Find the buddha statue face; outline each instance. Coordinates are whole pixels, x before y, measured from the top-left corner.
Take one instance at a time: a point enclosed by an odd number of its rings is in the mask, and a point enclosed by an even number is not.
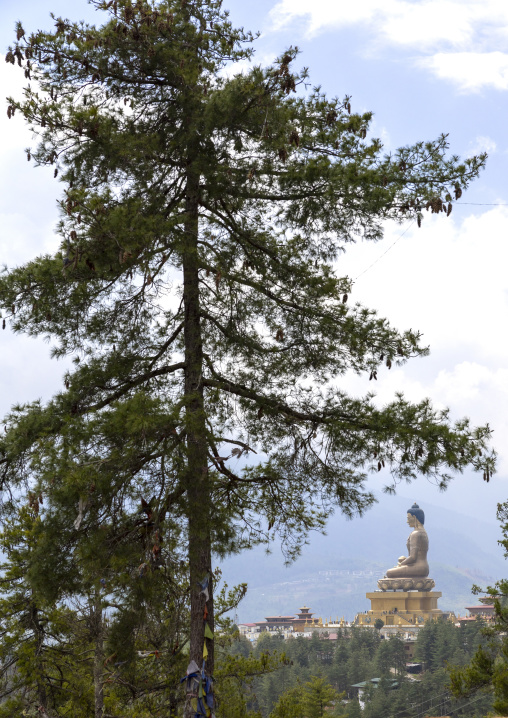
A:
[[[407,513],[407,522],[410,527],[415,529],[422,528],[424,527],[421,523],[413,514]]]

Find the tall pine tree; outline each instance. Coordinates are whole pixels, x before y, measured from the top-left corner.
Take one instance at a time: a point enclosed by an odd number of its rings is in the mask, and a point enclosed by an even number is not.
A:
[[[485,155],[464,161],[446,155],[446,136],[384,155],[380,141],[368,137],[371,114],[352,114],[350,99],[328,99],[319,88],[309,90],[306,71],[293,70],[297,50],[291,47],[267,69],[252,64],[235,74],[235,63],[252,57],[252,34],[232,26],[219,0],[90,0],[105,19],[97,26],[56,17],[54,30],[27,35],[20,22],[6,61],[24,66],[28,84],[23,99],[9,99],[8,116],[22,115],[39,140],[26,155],[40,165],[51,165],[62,184],[60,251],[7,272],[0,281],[0,305],[13,331],[52,337],[55,357],[74,356],[75,369],[66,375],[64,388],[47,405],[33,404],[11,412],[0,448],[3,486],[30,486],[46,497],[45,514],[64,528],[69,546],[94,529],[100,543],[108,532],[108,550],[122,545],[143,526],[155,552],[169,522],[182,522],[180,540],[187,553],[190,590],[190,659],[213,671],[213,609],[212,552],[239,550],[279,533],[292,557],[306,532],[321,526],[336,506],[349,516],[364,511],[374,499],[363,486],[368,471],[389,467],[396,483],[421,473],[447,484],[449,473],[472,466],[489,477],[495,461],[486,449],[489,427],[473,429],[466,420],[451,424],[447,412],[435,411],[427,400],[413,405],[400,396],[381,410],[369,395],[354,399],[339,387],[338,378],[351,371],[370,377],[427,352],[415,331],[398,332],[372,310],[349,303],[350,280],[335,274],[334,263],[344,246],[356,238],[379,239],[384,220],[414,218],[421,223],[423,209],[450,214],[453,202],[484,167]]]

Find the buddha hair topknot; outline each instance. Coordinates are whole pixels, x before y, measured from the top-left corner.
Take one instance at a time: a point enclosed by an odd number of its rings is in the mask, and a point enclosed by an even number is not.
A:
[[[425,516],[424,511],[417,505],[419,504],[414,503],[410,509],[408,509],[407,513],[412,515],[417,518],[418,522],[419,521],[423,526],[425,522]]]

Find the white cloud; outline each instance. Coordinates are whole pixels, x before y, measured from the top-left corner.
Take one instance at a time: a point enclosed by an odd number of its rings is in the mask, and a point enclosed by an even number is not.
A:
[[[508,245],[505,238],[508,234],[508,208],[498,207],[479,215],[460,217],[459,213],[467,210],[457,206],[450,218],[425,214],[422,228],[411,228],[385,256],[381,256],[405,228],[391,227],[382,243],[375,245],[361,243],[350,248],[340,260],[339,271],[355,278],[377,259],[382,258],[356,280],[351,298],[377,310],[399,329],[413,328],[423,332],[423,344],[430,345],[431,357],[412,360],[402,368],[379,371],[377,382],[369,382],[368,377],[347,377],[347,389],[358,395],[374,389],[381,404],[391,401],[396,391],[402,391],[413,402],[429,396],[438,407],[450,406],[454,417],[469,416],[475,425],[489,423],[495,431],[493,442],[500,455],[500,472],[508,476],[508,368]]]
[[[411,380],[404,376],[403,370],[399,373],[403,375],[397,379],[400,387],[408,398],[416,401],[425,397],[430,397],[438,408],[451,407],[453,417],[469,416],[475,425],[483,425],[488,423],[493,430],[492,442],[499,454],[498,472],[503,476],[508,476],[508,419],[505,408],[508,403],[508,369],[501,367],[494,368],[472,361],[462,361],[447,369],[441,370],[433,380],[427,383]],[[386,386],[382,393],[386,393]]]
[[[466,361],[456,365],[452,370],[444,370],[440,371],[434,383],[433,390],[434,395],[446,405],[453,406],[455,415],[471,415],[471,407],[474,407],[474,417],[477,423],[488,423],[494,431],[492,442],[499,454],[499,473],[504,476],[508,475],[508,452],[506,448],[508,443],[508,419],[505,408],[508,403],[508,369],[502,367],[492,368],[473,362]]]
[[[56,250],[60,241],[53,231],[58,218],[57,199],[62,195],[62,187],[57,179],[53,179],[53,167],[39,167],[35,170],[32,162],[27,162],[25,151],[28,147],[35,148],[38,142],[29,129],[23,116],[18,112],[9,120],[6,112],[7,104],[4,100],[0,105],[0,135],[3,140],[0,144],[0,162],[4,170],[0,175],[0,265],[6,263],[11,267],[30,260],[33,256]],[[17,100],[23,99],[23,88],[27,83],[20,67],[0,62],[0,85],[5,96],[12,96]]]
[[[393,43],[404,45],[423,45],[428,47],[445,42],[448,46],[458,46],[470,43],[479,30],[487,28],[492,35],[503,37],[503,28],[508,24],[508,5],[497,0],[412,0],[365,0],[361,3],[347,3],[334,0],[315,0],[310,4],[305,0],[281,0],[274,7],[270,14],[274,29],[278,29],[302,17],[306,18],[308,34],[316,34],[332,27],[344,27],[356,24],[369,25],[381,37]]]
[[[465,206],[456,205],[450,218],[425,213],[421,230],[414,225],[392,249],[355,282],[353,297],[371,306],[376,306],[382,314],[389,317],[399,326],[420,328],[428,341],[450,348],[470,343],[481,356],[491,356],[495,353],[499,361],[508,362],[508,342],[492,341],[492,337],[497,337],[501,326],[508,326],[508,278],[506,271],[508,260],[508,245],[505,238],[508,234],[508,207],[498,207],[479,215],[459,216],[467,210]],[[386,238],[382,244],[372,245],[361,243],[349,249],[341,263],[340,269],[355,278],[384,252],[405,229],[397,225],[387,228]]]
[[[14,405],[28,403],[40,399],[44,402],[49,401],[54,394],[62,389],[63,385],[62,379],[64,374],[72,365],[69,358],[58,361],[50,358],[50,347],[41,338],[35,339],[22,335],[13,335],[8,328],[1,335],[1,347],[0,374],[3,378],[0,402],[0,419],[6,416]]]
[[[380,30],[384,39],[394,44],[417,46],[419,48],[445,44],[449,46],[461,46],[470,42],[474,34],[474,23],[480,19],[482,12],[483,5],[476,1],[468,2],[453,0],[446,1],[436,0],[413,2],[402,0],[395,4],[393,11],[384,12],[382,17]],[[379,6],[383,8],[382,1]]]
[[[497,150],[497,144],[493,138],[486,136],[477,136],[474,142],[471,143],[468,153],[476,155],[482,152],[486,152],[490,155],[494,154]]]
[[[31,134],[26,125],[23,117],[17,113],[9,120],[7,116],[7,103],[4,98],[12,96],[17,100],[22,100],[22,89],[27,81],[23,79],[23,71],[18,66],[4,63],[0,56],[0,84],[2,91],[0,98],[0,131],[3,141],[0,145],[0,159],[5,163],[5,155],[9,154],[14,151],[20,151],[20,159],[23,159],[22,150],[28,146],[33,145]]]
[[[333,0],[315,0],[310,4],[304,0],[283,0],[275,5],[270,14],[274,29],[279,29],[301,17],[305,17],[307,21],[307,31],[310,36],[333,26],[338,27],[361,23],[367,23],[372,22],[397,4],[397,0],[388,0],[385,4],[377,0],[366,0],[361,3],[338,3]],[[383,4],[386,10],[382,13]]]
[[[508,398],[508,369],[500,368],[493,370],[476,362],[466,361],[456,365],[452,371],[443,370],[439,372],[435,382],[435,387],[447,404],[463,404],[473,399],[477,400],[485,396],[489,390],[500,396]],[[505,402],[502,402],[504,410]]]
[[[462,91],[475,92],[484,87],[492,87],[498,90],[508,90],[508,53],[497,51],[492,52],[463,52],[451,53],[439,52],[430,57],[420,59],[418,64],[430,70],[434,75],[440,79],[451,81],[459,86]]]
[[[360,3],[347,3],[334,0],[315,0],[311,4],[305,0],[279,0],[270,13],[272,29],[277,30],[299,19],[304,19],[307,36],[313,36],[334,28],[344,28],[356,25],[367,29],[373,38],[370,46],[387,44],[411,50],[417,63],[426,68],[441,79],[452,80],[464,91],[475,91],[484,86],[491,86],[501,90],[508,89],[508,3],[494,0],[366,0]]]

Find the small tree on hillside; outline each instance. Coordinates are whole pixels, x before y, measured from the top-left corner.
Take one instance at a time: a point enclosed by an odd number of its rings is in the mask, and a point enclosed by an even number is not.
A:
[[[362,712],[361,707],[358,700],[354,699],[349,702],[347,706],[347,718],[362,718]]]
[[[106,553],[82,539],[71,555],[72,575],[65,560],[58,563],[55,556],[49,557],[55,537],[45,526],[40,516],[39,497],[31,494],[31,505],[17,508],[12,506],[8,516],[4,512],[4,523],[0,538],[2,553],[0,592],[0,619],[2,630],[0,644],[0,716],[27,715],[68,716],[87,718],[119,711],[124,718],[146,715],[163,716],[177,712],[179,680],[188,662],[183,652],[188,636],[188,610],[187,585],[180,575],[185,572],[174,563],[177,546],[165,545],[161,554],[171,567],[171,572],[158,570],[147,564],[129,566],[133,576],[118,561],[116,574],[111,581]],[[33,556],[46,553],[46,563],[56,574],[43,577]],[[228,605],[238,601],[240,596],[229,595]],[[65,553],[65,545],[58,550]]]
[[[0,717],[7,718],[17,715],[42,713],[46,715],[71,697],[65,687],[72,674],[74,682],[73,690],[80,695],[84,709],[94,704],[91,674],[77,664],[71,645],[75,645],[77,652],[90,649],[89,640],[82,640],[84,631],[79,630],[78,616],[68,607],[42,600],[32,588],[29,578],[31,557],[37,538],[39,499],[33,496],[32,506],[24,506],[12,518],[5,521],[0,537],[3,560],[1,565],[0,604],[1,639],[0,644]]]
[[[305,714],[302,702],[302,685],[297,685],[282,694],[279,698],[270,714],[269,718],[305,718]]]
[[[325,679],[313,676],[306,684],[295,686],[281,695],[270,714],[270,718],[323,718],[334,705],[342,698],[344,694],[339,694]]]
[[[332,686],[328,684],[324,678],[314,676],[309,682],[304,685],[301,702],[303,709],[303,713],[306,718],[324,718],[328,710],[336,704],[344,694],[339,694]]]

